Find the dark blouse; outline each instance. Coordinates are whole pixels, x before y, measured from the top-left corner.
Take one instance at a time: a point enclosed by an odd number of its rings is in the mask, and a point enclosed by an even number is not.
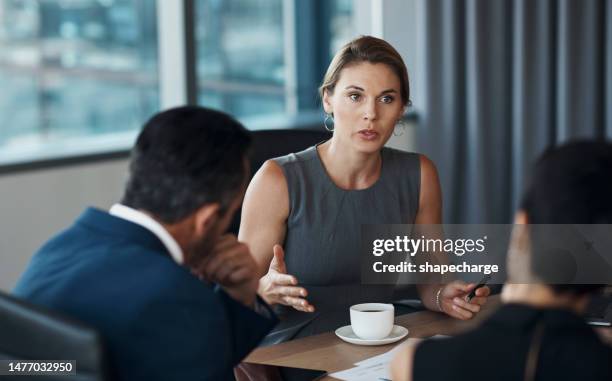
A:
[[[541,321],[544,327],[536,372],[534,380],[612,380],[612,348],[602,342],[592,328],[586,324],[582,318],[568,310],[554,309],[536,309],[525,305],[509,304],[503,306],[477,329],[448,339],[433,339],[422,342],[416,349],[414,363],[413,380],[524,380],[527,356],[536,325]]]

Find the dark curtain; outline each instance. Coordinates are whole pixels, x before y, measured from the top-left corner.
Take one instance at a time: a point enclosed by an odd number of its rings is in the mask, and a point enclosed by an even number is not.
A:
[[[443,189],[445,223],[510,223],[535,159],[547,147],[576,139],[612,139],[612,0],[423,0],[425,47],[425,109],[419,127],[418,149],[429,156],[438,166]]]

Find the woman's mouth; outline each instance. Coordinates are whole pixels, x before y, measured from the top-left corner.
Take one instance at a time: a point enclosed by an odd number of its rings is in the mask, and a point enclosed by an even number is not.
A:
[[[362,139],[370,141],[372,140],[376,140],[377,139],[379,135],[376,131],[372,130],[364,129],[365,130],[360,130],[358,133]]]

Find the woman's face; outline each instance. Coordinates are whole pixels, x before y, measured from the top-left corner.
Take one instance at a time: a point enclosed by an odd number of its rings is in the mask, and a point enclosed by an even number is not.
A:
[[[374,64],[365,62],[348,66],[341,70],[339,78],[333,93],[325,92],[323,99],[324,110],[328,113],[333,114],[334,120],[334,138],[343,143],[349,144],[361,152],[372,153],[381,149],[393,133],[396,124],[404,112],[404,108],[400,93],[400,80],[390,67],[384,64]]]

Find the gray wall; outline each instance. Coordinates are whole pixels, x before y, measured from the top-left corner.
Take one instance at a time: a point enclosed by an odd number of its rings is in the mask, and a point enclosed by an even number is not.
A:
[[[7,290],[12,288],[27,264],[32,254],[51,236],[70,224],[85,207],[90,205],[102,208],[107,208],[120,198],[127,172],[127,159],[117,159],[109,161],[49,169],[28,171],[0,175],[0,289]]]

